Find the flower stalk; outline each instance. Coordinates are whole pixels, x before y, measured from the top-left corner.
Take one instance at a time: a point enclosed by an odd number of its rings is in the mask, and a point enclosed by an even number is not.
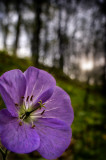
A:
[[[6,148],[6,151],[2,151],[4,150],[0,147],[0,151],[2,156],[2,160],[7,160],[7,158],[8,150]]]

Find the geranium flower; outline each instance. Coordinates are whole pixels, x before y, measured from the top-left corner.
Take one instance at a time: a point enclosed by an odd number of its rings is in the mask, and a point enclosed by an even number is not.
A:
[[[9,71],[3,74],[0,78],[0,93],[4,101],[7,108],[0,111],[0,136],[2,144],[9,150],[13,152],[20,153],[28,153],[37,150],[44,158],[49,159],[54,159],[60,156],[66,149],[69,146],[72,134],[70,126],[73,120],[73,110],[71,104],[70,98],[66,92],[60,88],[56,86],[55,80],[48,72],[33,67],[29,67],[24,73],[17,69]]]

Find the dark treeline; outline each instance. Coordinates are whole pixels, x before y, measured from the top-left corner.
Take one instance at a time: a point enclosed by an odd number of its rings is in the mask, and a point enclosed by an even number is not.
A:
[[[82,0],[0,0],[0,31],[2,36],[2,40],[4,49],[9,50],[16,56],[18,53],[18,49],[23,46],[20,43],[20,38],[22,37],[22,33],[23,29],[27,37],[28,41],[31,52],[31,56],[34,63],[36,66],[40,62],[59,68],[72,77],[70,78],[75,78],[84,79],[84,73],[87,80],[88,78],[95,83],[102,82],[104,85],[106,81],[106,35],[105,26],[106,28],[106,17],[105,19],[106,11],[105,9],[106,5],[105,0],[88,0],[90,1]],[[80,67],[82,58],[85,57],[88,61],[91,57],[94,66],[92,70],[85,73],[85,69],[82,74]],[[10,46],[8,43],[10,34],[13,36],[13,39]]]

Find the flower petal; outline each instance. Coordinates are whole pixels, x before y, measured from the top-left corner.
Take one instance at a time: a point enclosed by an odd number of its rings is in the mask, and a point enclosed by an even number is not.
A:
[[[46,91],[50,88],[54,88],[56,84],[56,82],[54,78],[48,73],[45,71],[38,69],[37,69],[34,67],[29,67],[25,72],[25,74],[24,72],[26,78],[27,84],[26,95],[26,99],[28,95],[30,97],[33,95],[33,104],[35,104],[38,98]],[[30,100],[30,98],[28,99]],[[53,94],[53,91],[52,92]]]
[[[11,114],[10,113],[10,111],[9,113],[7,109],[3,109],[1,110],[0,111],[0,133],[1,133],[4,127],[4,124],[5,126],[8,122],[12,122],[14,120],[14,116],[13,118]]]
[[[55,87],[55,89],[52,96],[50,98],[46,103],[45,106],[46,107],[45,111],[43,115],[43,117],[45,117],[49,118],[50,117],[55,118],[59,117],[57,118],[64,121],[68,124],[71,125],[72,122],[74,118],[74,115],[73,110],[71,105],[71,101],[69,96],[64,90],[59,87]]]
[[[37,150],[44,158],[49,159],[55,159],[60,156],[61,156],[62,153],[66,150],[70,143],[71,137],[72,135],[70,127],[65,123],[64,122],[57,119],[39,119],[36,123],[35,121],[36,129],[40,137],[40,145],[38,149]]]
[[[17,118],[15,118],[11,119],[9,113],[6,112],[8,111],[1,111],[0,113],[0,128],[2,128],[0,133],[1,143],[9,150],[13,152],[20,153],[28,153],[33,151],[37,149],[38,149],[38,148],[40,144],[40,140],[39,136],[35,130],[36,129],[31,128],[31,126],[27,124],[23,123],[22,126],[20,126]],[[5,123],[3,122],[4,119]],[[6,124],[7,119],[8,121]],[[2,122],[4,123],[3,125]],[[6,121],[5,119],[6,117]],[[2,125],[1,127],[1,123]]]
[[[16,69],[14,70],[12,70],[5,73],[0,77],[0,93],[5,103],[7,108],[9,111],[13,116],[17,116],[16,108],[15,104],[19,104],[19,106],[22,101],[22,98],[20,97],[24,96],[25,91],[26,87],[26,82],[25,78],[23,74],[20,70]]]
[[[38,103],[41,99],[42,100],[42,104],[43,103],[50,98],[53,93],[54,89],[54,87],[53,87],[51,88],[50,88],[44,92],[44,93],[40,95],[34,103],[37,104],[37,101]]]
[[[37,81],[38,76],[39,72],[39,69],[38,69],[34,67],[29,67],[24,73],[26,80],[27,84],[26,88],[26,92],[25,96],[28,97],[26,96],[31,96],[32,92],[33,89]]]

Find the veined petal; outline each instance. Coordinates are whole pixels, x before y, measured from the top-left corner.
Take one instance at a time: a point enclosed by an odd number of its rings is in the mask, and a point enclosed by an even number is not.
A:
[[[72,134],[70,127],[64,122],[57,119],[47,118],[49,119],[39,119],[36,123],[35,121],[36,129],[36,130],[40,137],[40,145],[38,149],[37,150],[44,158],[49,159],[55,159],[60,156],[61,156],[62,153],[66,150],[70,143]]]
[[[36,84],[38,77],[39,73],[39,69],[36,68],[31,66],[32,67],[29,67],[24,73],[24,77],[25,75],[26,81],[27,83],[25,96],[28,97],[26,96],[31,96],[32,92],[34,88],[35,86],[36,88]]]
[[[16,104],[20,105],[22,101],[22,98],[20,97],[24,96],[26,87],[26,82],[25,78],[23,74],[20,70],[16,69],[14,70],[12,70],[4,73],[0,78],[0,93],[5,103],[7,108],[9,111],[13,116],[17,116],[16,108],[15,104]]]
[[[0,135],[4,128],[4,125],[8,124],[8,122],[12,122],[13,120],[15,120],[15,118],[14,117],[13,118],[9,111],[9,113],[7,109],[2,109],[2,110],[0,110]],[[17,119],[17,118],[16,119]]]
[[[45,71],[38,69],[37,69],[34,67],[29,67],[25,72],[24,74],[26,78],[27,83],[26,94],[25,93],[26,97],[25,95],[26,99],[29,95],[29,101],[32,95],[33,97],[32,103],[35,104],[38,98],[46,91],[51,88],[55,87],[56,83],[55,79],[48,73]]]
[[[0,133],[1,143],[9,150],[13,152],[20,153],[28,153],[33,151],[37,149],[38,149],[38,148],[40,144],[40,140],[39,136],[35,130],[36,129],[33,129],[30,125],[23,123],[21,127],[19,124],[19,122],[17,118],[15,118],[11,117],[8,111],[7,110],[4,110],[0,111]]]
[[[49,99],[52,95],[54,90],[54,87],[50,88],[44,92],[44,93],[40,95],[34,103],[37,104],[37,101],[38,103],[41,99],[42,103],[43,103]]]
[[[46,109],[45,110],[44,115],[43,113],[43,117],[49,118],[50,117],[56,118],[59,117],[57,118],[64,121],[68,124],[71,125],[72,122],[74,118],[74,113],[71,105],[71,101],[69,96],[64,90],[59,87],[56,86],[52,96],[50,98],[45,104]]]

